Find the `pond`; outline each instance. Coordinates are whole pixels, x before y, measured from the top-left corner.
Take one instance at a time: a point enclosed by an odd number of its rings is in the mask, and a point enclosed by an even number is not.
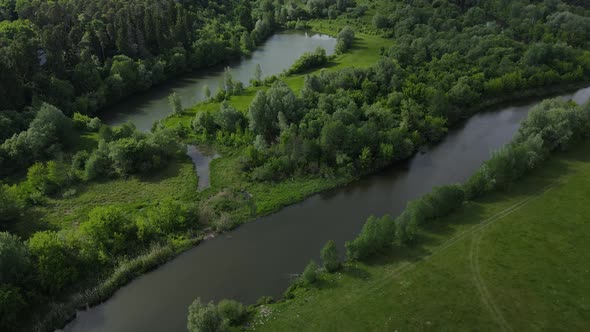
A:
[[[536,101],[521,105],[508,106],[493,112],[483,112],[474,116],[458,128],[453,129],[441,143],[418,154],[404,164],[384,171],[341,188],[313,196],[302,202],[286,208],[277,213],[247,224],[228,234],[206,241],[157,269],[137,279],[121,289],[110,300],[87,311],[79,312],[77,319],[67,326],[66,331],[155,331],[186,331],[187,307],[197,296],[206,302],[230,297],[251,304],[263,295],[280,296],[289,284],[290,276],[301,272],[310,259],[318,261],[320,248],[330,239],[335,240],[342,250],[344,241],[354,239],[368,215],[399,214],[409,201],[426,194],[435,186],[464,181],[497,149],[511,140],[528,111],[535,105]],[[562,97],[582,103],[590,98],[590,87]]]
[[[195,170],[198,176],[198,190],[201,191],[205,189],[210,187],[210,172],[209,168],[210,162],[214,159],[220,157],[217,153],[209,149],[203,147],[199,147],[192,145],[187,145],[187,154],[191,159],[195,166]]]
[[[117,125],[127,122],[132,122],[140,131],[149,131],[153,123],[168,116],[172,111],[168,101],[169,94],[176,92],[181,99],[183,107],[189,107],[203,100],[203,89],[206,84],[213,93],[223,82],[224,71],[222,67],[216,70],[200,71],[189,74],[154,87],[144,93],[135,95],[101,112],[101,118],[106,124]],[[326,35],[309,33],[298,31],[293,31],[275,34],[253,52],[250,56],[229,65],[231,74],[234,80],[243,82],[246,87],[254,76],[256,66],[260,64],[263,77],[279,74],[290,67],[304,52],[310,52],[319,47],[325,48],[329,55],[334,53],[336,39]]]

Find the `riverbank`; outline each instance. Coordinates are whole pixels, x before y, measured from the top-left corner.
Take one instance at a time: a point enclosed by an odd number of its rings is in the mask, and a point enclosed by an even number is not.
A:
[[[246,210],[241,210],[240,214],[232,216],[237,225],[277,211],[287,206],[300,202],[314,194],[336,188],[350,183],[360,177],[343,177],[330,179],[309,177],[305,178],[296,178],[276,184],[266,183],[250,183],[239,171],[238,163],[240,156],[240,151],[219,149],[225,157],[213,160],[211,178],[213,187],[204,192],[204,197],[210,197],[227,188],[249,193],[254,199],[256,208],[255,213],[242,213]],[[187,246],[178,251],[171,251],[171,255],[162,260],[158,259],[149,265],[153,268],[191,246]],[[242,105],[247,105],[246,99],[253,95],[252,92],[243,95]],[[532,90],[528,95],[534,95],[542,92]],[[522,98],[522,94],[510,97],[515,99]],[[556,87],[553,91],[556,92],[564,87]],[[215,103],[209,103],[207,107],[215,106]],[[96,301],[98,302],[105,300],[108,296]],[[503,102],[510,100],[506,97]],[[121,285],[125,284],[128,280],[121,283]],[[135,271],[130,274],[136,275]],[[194,110],[200,109],[196,106]]]
[[[301,267],[295,267],[317,254],[317,250],[328,238],[350,240],[364,219],[371,213],[354,207],[356,203],[362,204],[369,198],[368,207],[383,201],[385,212],[395,215],[401,211],[409,199],[414,199],[431,190],[432,185],[446,184],[465,180],[457,177],[472,173],[481,163],[489,158],[489,147],[495,150],[509,140],[518,126],[518,119],[526,114],[526,110],[519,107],[517,118],[515,112],[506,109],[503,114],[479,114],[462,129],[466,136],[459,139],[456,133],[450,135],[446,142],[423,155],[417,155],[411,163],[415,169],[411,179],[395,171],[393,176],[396,185],[384,183],[379,175],[373,177],[372,186],[385,187],[392,186],[393,192],[368,193],[365,179],[356,189],[350,188],[324,195],[317,195],[298,205],[284,209],[279,213],[245,225],[226,237],[219,237],[211,241],[206,241],[197,248],[186,253],[123,290],[118,297],[82,315],[80,323],[70,331],[77,331],[82,325],[96,330],[129,328],[140,325],[135,319],[129,320],[129,312],[122,314],[130,301],[153,304],[142,309],[142,314],[148,311],[164,315],[157,303],[173,293],[178,297],[194,299],[195,294],[207,300],[232,296],[251,304],[256,299],[239,297],[240,289],[247,289],[258,296],[275,292],[268,289],[284,289],[284,279],[276,273],[299,272]],[[252,279],[237,266],[218,263],[231,261],[237,258],[244,262],[255,257],[257,264],[275,268],[283,272],[259,270],[262,274]],[[280,246],[295,247],[299,256],[277,262],[270,246],[280,245],[276,241],[281,242]],[[189,283],[177,281],[171,284],[162,281],[171,276],[177,276],[179,267]],[[171,303],[167,302],[165,312],[171,311],[182,316],[185,309],[173,310],[174,306],[183,305],[180,299]],[[243,277],[238,280],[232,279],[230,286],[224,283],[225,277],[241,273]],[[107,321],[95,325],[93,317],[98,314],[110,317]],[[317,229],[327,220],[332,220],[338,224],[323,230]],[[306,241],[300,242],[294,235],[295,229],[306,234]],[[470,160],[462,160],[461,166],[465,171],[457,169],[457,160],[468,155]],[[447,175],[438,171],[453,167],[453,172]],[[288,233],[289,240],[275,233],[280,231]],[[242,237],[246,235],[260,234],[256,239]],[[410,196],[407,192],[409,184],[412,188]],[[317,208],[324,204],[326,211]],[[188,266],[194,264],[199,267],[194,269]],[[445,162],[436,162],[435,156]],[[181,327],[185,317],[180,317]],[[146,293],[143,288],[153,290]],[[317,243],[317,248],[309,243]],[[507,128],[505,121],[511,123]],[[306,216],[305,210],[312,214]],[[270,234],[268,227],[274,229]],[[457,145],[463,148],[457,151]],[[208,270],[204,276],[202,270]]]
[[[588,266],[580,255],[588,250],[589,225],[584,218],[590,211],[586,199],[589,194],[590,160],[586,152],[590,146],[590,142],[585,141],[565,152],[558,153],[541,167],[505,191],[494,192],[467,204],[453,214],[429,225],[419,236],[416,246],[397,248],[363,263],[348,263],[337,274],[322,274],[316,286],[295,289],[295,298],[271,305],[265,305],[262,313],[254,319],[256,330],[271,331],[295,329],[305,331],[351,329],[375,330],[392,329],[410,330],[423,329],[440,329],[463,330],[484,328],[516,330],[569,328],[576,330],[584,327],[590,313],[584,308],[584,296],[590,295],[590,289],[585,281],[588,275]]]

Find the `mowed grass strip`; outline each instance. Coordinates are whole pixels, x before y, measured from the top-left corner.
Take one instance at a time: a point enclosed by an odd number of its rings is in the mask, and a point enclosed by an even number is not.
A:
[[[443,220],[434,221],[420,237],[415,247],[396,249],[367,263],[348,264],[340,273],[321,276],[320,283],[309,289],[299,289],[295,299],[273,305],[265,310],[271,312],[270,318],[256,318],[255,322],[266,321],[261,325],[256,324],[258,330],[267,331],[293,330],[304,331],[382,331],[392,330],[474,331],[587,330],[590,322],[590,232],[590,142],[585,142],[549,160],[545,166],[503,192],[494,193],[470,203]]]

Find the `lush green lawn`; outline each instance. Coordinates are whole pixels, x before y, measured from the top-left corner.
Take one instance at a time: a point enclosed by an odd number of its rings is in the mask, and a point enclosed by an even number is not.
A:
[[[395,250],[368,263],[349,265],[340,273],[322,276],[316,287],[297,290],[297,298],[263,308],[270,318],[255,317],[257,329],[270,331],[299,330],[317,331],[414,330],[476,331],[586,330],[590,323],[590,218],[590,153],[590,143],[583,144],[550,160],[545,166],[504,192],[495,193],[468,204],[449,217],[434,223],[421,236],[416,247]]]

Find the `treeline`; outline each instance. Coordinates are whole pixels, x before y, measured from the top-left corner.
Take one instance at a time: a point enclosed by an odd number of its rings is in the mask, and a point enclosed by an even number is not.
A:
[[[415,201],[409,202],[402,214],[395,219],[388,216],[380,218],[370,217],[363,227],[359,235],[353,240],[346,243],[347,256],[349,260],[362,260],[396,246],[412,245],[418,233],[425,225],[449,214],[462,206],[465,201],[474,199],[488,192],[508,187],[527,173],[536,168],[554,151],[565,149],[570,145],[589,135],[590,125],[590,102],[580,105],[560,99],[552,99],[544,101],[532,110],[524,121],[512,142],[495,152],[488,161],[462,185],[449,185],[434,188],[432,192]]]
[[[566,24],[556,25],[554,19],[560,15],[577,15],[582,21],[590,17],[590,11],[563,3],[556,7],[551,3],[522,0],[508,3],[490,1],[480,5],[471,2],[467,9],[448,1],[437,1],[435,5],[425,1],[417,1],[411,6],[396,2],[379,10],[381,15],[388,15],[388,23],[379,30],[396,38],[390,49],[383,49],[381,59],[371,68],[352,68],[306,76],[303,88],[298,95],[282,82],[276,82],[268,91],[259,91],[248,108],[248,129],[207,131],[209,138],[226,145],[244,146],[244,142],[253,142],[244,149],[243,168],[255,181],[277,181],[299,175],[317,175],[326,177],[353,176],[370,172],[412,155],[418,147],[439,141],[446,133],[448,128],[484,105],[525,95],[528,91],[559,85],[590,80],[590,44],[577,40],[571,26]],[[355,34],[345,27],[340,34],[343,46],[351,47]],[[308,56],[300,62],[314,63],[315,57]],[[198,125],[196,131],[203,133]]]
[[[21,110],[35,100],[41,100],[55,105],[69,115],[75,112],[94,114],[101,108],[135,92],[146,90],[153,85],[185,72],[217,65],[250,52],[278,28],[301,19],[323,16],[326,10],[335,15],[344,11],[354,3],[350,1],[310,1],[305,5],[275,0],[185,1],[161,0],[154,1],[140,0],[127,1],[77,0],[58,1],[36,0],[26,1],[4,0],[0,7],[0,103],[0,110]]]

